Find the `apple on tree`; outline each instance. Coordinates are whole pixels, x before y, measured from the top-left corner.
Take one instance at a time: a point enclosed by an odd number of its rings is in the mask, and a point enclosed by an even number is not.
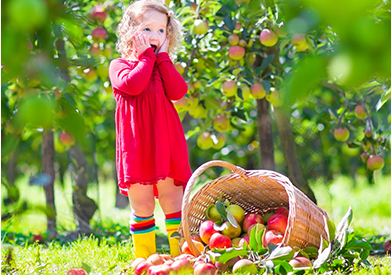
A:
[[[107,36],[107,31],[103,28],[101,27],[97,27],[99,28],[94,29],[91,34],[93,38],[93,40],[97,42],[101,42],[105,40]]]
[[[235,46],[231,46],[228,51],[228,54],[231,59],[235,60],[239,60],[243,58],[245,54],[245,49],[242,47],[237,45]]]
[[[295,33],[297,34],[292,35],[291,41],[293,45],[296,49],[298,51],[306,51],[308,48],[309,50],[309,45],[307,41],[307,39],[305,35],[300,33]]]
[[[266,96],[266,92],[263,87],[261,83],[256,83],[251,86],[251,92],[252,96],[256,99],[261,99],[265,97]]]
[[[218,133],[217,136],[217,143],[214,143],[213,148],[214,149],[219,150],[223,147],[224,147],[226,140],[223,134],[222,133]]]
[[[221,132],[225,132],[229,130],[230,126],[230,121],[228,117],[224,115],[219,115],[214,119],[213,124],[214,127],[217,131]]]
[[[214,143],[210,133],[208,132],[204,132],[198,136],[197,141],[197,146],[203,150],[206,150],[212,147]]]
[[[237,91],[238,87],[235,81],[231,80],[224,81],[221,87],[222,93],[228,97],[231,97],[237,94]]]
[[[261,44],[265,46],[270,47],[274,46],[278,41],[278,37],[276,33],[275,33],[271,30],[267,29],[263,29],[261,32],[260,36],[260,40]]]
[[[367,118],[367,114],[365,110],[364,106],[360,105],[358,105],[355,107],[355,111],[354,111],[357,118],[362,119],[363,119]]]
[[[174,66],[179,73],[179,74],[183,75],[185,71],[185,69],[182,65],[181,63],[177,62],[176,63],[175,61]]]
[[[67,146],[71,146],[74,145],[75,141],[75,139],[72,134],[65,132],[64,132],[60,134],[60,139],[63,144]]]
[[[383,168],[384,164],[384,160],[381,156],[377,155],[370,155],[367,161],[367,167],[371,170],[373,171],[380,170]]]
[[[194,22],[194,33],[200,35],[205,34],[208,30],[208,22],[200,19],[196,19]]]
[[[228,38],[228,40],[229,44],[233,45],[233,46],[238,44],[240,40],[238,35],[234,34],[231,34]]]
[[[334,137],[339,141],[344,141],[348,140],[350,134],[348,129],[345,127],[339,127],[334,130]]]
[[[98,22],[100,24],[101,24],[106,20],[107,16],[107,15],[102,6],[98,5],[96,6],[94,6],[91,10],[91,14],[92,18]]]

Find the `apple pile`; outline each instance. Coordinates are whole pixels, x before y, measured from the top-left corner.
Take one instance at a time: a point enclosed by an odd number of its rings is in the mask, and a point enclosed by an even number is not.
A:
[[[199,228],[199,234],[203,246],[207,245],[211,249],[215,248],[220,249],[234,247],[243,247],[244,241],[248,244],[251,230],[255,228],[259,231],[264,230],[262,241],[264,247],[267,248],[269,243],[278,244],[282,242],[285,232],[287,226],[289,209],[282,207],[278,208],[274,213],[269,213],[263,216],[256,213],[251,213],[245,214],[244,210],[238,205],[234,204],[230,204],[222,209],[220,202],[220,211],[215,204],[209,205],[206,210],[206,214],[207,220],[203,221]]]
[[[138,258],[134,260],[131,266],[133,271],[135,275],[167,275],[184,274],[207,275],[213,275],[217,274],[217,269],[215,265],[210,262],[207,262],[202,259],[196,259],[196,257],[190,254],[182,254],[174,258],[170,255],[166,254],[157,254],[153,254],[146,259],[142,258]]]

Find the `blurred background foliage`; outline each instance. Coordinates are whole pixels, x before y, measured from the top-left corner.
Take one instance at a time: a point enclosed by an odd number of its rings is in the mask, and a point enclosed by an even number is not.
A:
[[[368,184],[376,183],[376,175],[389,175],[391,171],[390,137],[391,113],[391,48],[388,42],[391,32],[391,3],[387,0],[323,1],[223,0],[208,1],[168,0],[164,3],[175,12],[175,16],[183,24],[183,44],[173,62],[189,85],[189,91],[184,99],[175,103],[183,124],[187,139],[192,170],[211,159],[222,159],[248,169],[272,168],[284,174],[289,174],[288,148],[295,148],[294,152],[307,183],[328,183],[339,174],[354,178],[358,175],[366,175]],[[75,195],[80,187],[77,183],[78,167],[71,149],[80,148],[85,158],[88,185],[99,186],[99,182],[115,181],[115,103],[108,77],[109,61],[120,56],[115,49],[117,26],[128,1],[105,1],[11,0],[2,2],[1,115],[2,220],[7,220],[29,208],[19,194],[25,191],[13,183],[19,178],[30,177],[29,184],[46,186],[54,181],[64,187],[65,174],[70,173]],[[45,130],[53,134],[53,160],[54,178],[48,179],[42,168],[43,157],[42,146]],[[374,173],[366,164],[369,155],[381,156],[385,165]],[[214,178],[229,171],[213,170],[204,175],[203,180]],[[347,128],[348,137],[335,137],[336,129]],[[263,42],[261,38],[263,29],[273,32]],[[223,84],[228,81],[235,88],[226,91]],[[43,207],[39,209],[50,217],[50,208]],[[267,157],[271,166],[264,167],[263,162]],[[363,106],[361,114],[356,112],[356,106]],[[263,144],[262,137],[271,143]],[[270,134],[263,130],[270,126]],[[117,203],[117,207],[124,207],[124,203]]]

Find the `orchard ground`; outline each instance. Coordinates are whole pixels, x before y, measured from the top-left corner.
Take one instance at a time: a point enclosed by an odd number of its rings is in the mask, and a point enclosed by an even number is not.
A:
[[[117,235],[109,234],[100,239],[88,238],[80,239],[71,243],[61,243],[55,242],[47,245],[9,245],[3,242],[2,249],[2,265],[4,269],[9,267],[6,259],[12,246],[13,268],[17,265],[19,272],[28,274],[39,270],[44,273],[57,272],[63,274],[70,268],[83,266],[90,270],[92,274],[105,271],[109,274],[116,274],[129,271],[130,263],[134,258],[128,238],[127,227],[129,219],[130,209],[115,209],[115,184],[112,180],[100,185],[99,189],[91,185],[88,195],[100,204],[100,210],[94,215],[91,225],[102,233],[118,230]],[[380,243],[391,238],[391,208],[388,201],[391,196],[391,189],[388,184],[391,180],[391,176],[383,176],[378,174],[374,185],[368,185],[364,178],[358,178],[355,185],[351,178],[343,177],[336,178],[329,187],[320,182],[310,184],[317,197],[319,206],[326,210],[334,222],[338,223],[350,205],[353,210],[353,218],[351,227],[356,233],[374,244],[374,250],[382,248]],[[71,182],[68,178],[63,189],[59,183],[55,183],[55,190],[58,219],[59,234],[65,235],[76,228],[71,209],[71,198],[72,192]],[[29,211],[18,218],[2,223],[2,242],[4,239],[4,233],[43,234],[46,229],[46,220],[45,215]],[[27,196],[31,205],[44,204],[44,193],[41,187],[28,185],[25,177],[17,182],[18,187],[23,191],[21,196]],[[371,263],[381,265],[380,269],[382,273],[377,273],[376,268],[369,271],[361,270],[354,274],[390,274],[391,270],[391,256],[377,257],[370,257]],[[162,251],[167,251],[168,243],[163,235],[165,231],[163,213],[157,204],[155,216],[158,228],[158,244]],[[122,234],[122,238],[118,238],[118,234]]]

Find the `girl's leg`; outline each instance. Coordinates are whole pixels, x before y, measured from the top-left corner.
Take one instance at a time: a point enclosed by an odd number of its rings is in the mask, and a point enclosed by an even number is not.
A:
[[[141,258],[146,258],[155,253],[156,253],[155,232],[155,221],[154,216],[155,200],[153,192],[153,185],[146,185],[134,184],[129,188],[128,195],[132,211],[130,223],[130,232],[132,236],[134,251],[136,258],[143,257]]]
[[[162,209],[165,215],[166,221],[166,229],[169,241],[170,247],[170,252],[173,257],[180,255],[179,244],[178,239],[174,238],[171,239],[171,234],[179,229],[178,228],[181,221],[181,210],[183,194],[183,186],[174,186],[174,180],[170,178],[166,178],[166,179],[158,182],[157,186],[159,197],[159,202]]]

